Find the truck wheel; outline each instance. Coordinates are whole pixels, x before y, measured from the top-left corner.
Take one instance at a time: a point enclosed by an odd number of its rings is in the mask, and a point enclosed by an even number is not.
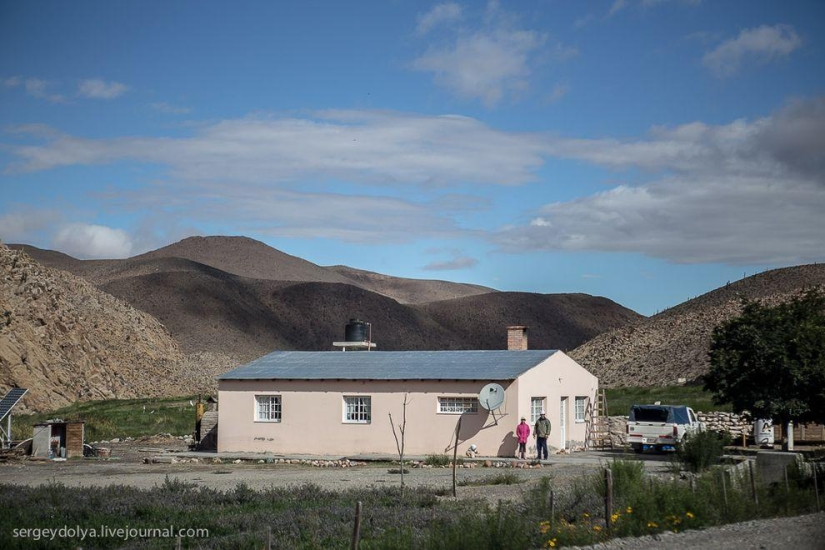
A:
[[[643,451],[643,445],[641,444],[631,444],[631,446],[634,452],[638,454],[641,454]]]

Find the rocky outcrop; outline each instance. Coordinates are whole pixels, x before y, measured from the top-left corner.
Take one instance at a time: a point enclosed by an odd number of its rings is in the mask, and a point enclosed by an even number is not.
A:
[[[743,300],[758,300],[767,305],[776,305],[799,295],[808,289],[825,285],[825,265],[813,264],[769,271],[740,280],[688,301],[656,315],[601,334],[570,352],[570,356],[599,377],[600,385],[607,387],[630,386],[655,386],[674,385],[698,379],[709,370],[708,354],[713,329],[720,324],[740,314]]]
[[[194,390],[192,380],[181,370],[185,363],[176,343],[156,319],[99,290],[91,284],[67,272],[43,267],[25,254],[0,245],[0,392],[16,386],[30,389],[20,408],[34,411],[52,410],[79,400],[140,397],[182,394]]]

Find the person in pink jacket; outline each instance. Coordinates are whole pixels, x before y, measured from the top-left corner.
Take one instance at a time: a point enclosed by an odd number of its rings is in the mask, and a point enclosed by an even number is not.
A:
[[[516,435],[518,440],[519,448],[518,452],[521,459],[526,459],[526,444],[530,435],[531,431],[530,426],[526,422],[526,418],[522,417],[521,421],[516,430]]]

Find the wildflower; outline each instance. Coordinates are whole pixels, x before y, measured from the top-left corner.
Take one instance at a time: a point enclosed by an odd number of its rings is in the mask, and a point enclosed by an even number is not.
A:
[[[598,525],[594,525],[593,528],[593,530],[597,532],[601,531],[602,527]]]
[[[648,522],[647,525],[648,528],[656,528],[659,526],[654,522]]]
[[[620,515],[619,513],[615,513],[611,515],[611,522],[614,523],[619,519]]]
[[[692,519],[695,517],[694,514],[688,511],[685,515],[686,515],[687,518]]]
[[[557,539],[558,538],[554,538],[552,539],[547,541],[546,545],[549,549],[550,548],[556,547]]]
[[[585,518],[589,518],[590,516],[590,514],[586,512],[585,512],[581,515]]]
[[[632,507],[628,506],[626,509],[626,513],[629,514],[631,514],[633,512]]]
[[[541,534],[545,534],[549,530],[551,526],[549,521],[545,521],[540,523],[540,530]]]

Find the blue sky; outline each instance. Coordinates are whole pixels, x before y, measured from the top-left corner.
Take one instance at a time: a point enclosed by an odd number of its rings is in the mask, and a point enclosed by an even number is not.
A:
[[[500,289],[546,293],[579,292],[605,296],[648,315],[760,270],[825,260],[825,2],[613,0],[601,2],[526,0],[510,2],[0,2],[0,239],[58,250],[80,258],[124,258],[194,235],[245,235],[321,265],[342,264],[397,276],[470,282]]]

